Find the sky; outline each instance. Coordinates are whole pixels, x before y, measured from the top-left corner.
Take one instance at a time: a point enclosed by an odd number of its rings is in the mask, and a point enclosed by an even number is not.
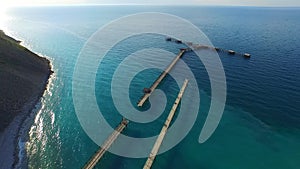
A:
[[[101,5],[116,4],[138,4],[161,5],[206,5],[237,6],[295,6],[299,7],[300,5],[300,0],[0,0],[0,6],[13,6],[36,5],[80,5],[85,4],[90,5],[97,4]]]

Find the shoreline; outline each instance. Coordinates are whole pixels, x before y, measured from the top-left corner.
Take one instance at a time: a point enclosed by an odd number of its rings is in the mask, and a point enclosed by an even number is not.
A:
[[[30,59],[34,59],[41,63],[40,67],[41,66],[44,70],[44,74],[39,74],[39,82],[34,91],[33,95],[28,96],[27,100],[24,104],[19,107],[19,114],[15,115],[13,119],[0,133],[0,168],[6,168],[4,169],[15,168],[28,168],[27,158],[25,145],[29,138],[28,133],[30,129],[36,114],[41,108],[41,102],[43,98],[49,87],[53,74],[53,66],[50,60],[40,55],[33,52],[26,47],[19,44],[22,41],[16,40],[12,37],[7,35],[3,32],[4,39],[7,38],[15,43],[16,47],[22,47],[25,53],[33,58],[26,58],[23,60]],[[19,106],[17,103],[13,106]],[[24,156],[22,159],[22,154]]]
[[[51,81],[53,73],[51,73],[47,81],[45,81],[45,88],[44,92],[40,95],[34,103],[32,107],[28,107],[25,111],[29,112],[25,114],[22,121],[19,123],[18,134],[14,141],[15,146],[15,150],[13,155],[14,159],[14,164],[13,162],[12,168],[28,168],[28,162],[26,148],[26,143],[28,142],[29,138],[29,132],[33,123],[37,113],[41,110],[42,106],[42,101],[51,83]]]

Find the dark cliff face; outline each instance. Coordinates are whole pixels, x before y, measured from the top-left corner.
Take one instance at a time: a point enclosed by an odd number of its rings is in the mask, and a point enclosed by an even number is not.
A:
[[[2,131],[15,117],[21,113],[28,113],[23,111],[25,105],[29,108],[33,108],[36,103],[43,93],[47,84],[48,79],[51,73],[49,62],[46,58],[42,58],[27,49],[19,44],[20,42],[4,34],[3,31],[0,31],[0,131]]]

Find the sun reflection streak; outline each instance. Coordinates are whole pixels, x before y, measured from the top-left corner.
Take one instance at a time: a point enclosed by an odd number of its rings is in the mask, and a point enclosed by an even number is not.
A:
[[[56,79],[55,74],[54,72],[50,77],[49,77],[47,86],[39,104],[36,107],[36,114],[34,120],[33,118],[33,123],[29,131],[29,139],[26,143],[26,149],[28,154],[30,151],[29,157],[29,159],[31,155],[43,150],[47,143],[48,139],[46,131],[49,108],[47,105],[48,100],[52,95],[52,90],[54,86],[54,80]],[[55,119],[54,112],[51,111],[50,114],[52,127],[53,127]],[[50,61],[50,65],[52,71],[53,70],[53,66]],[[48,58],[46,56],[39,54],[40,56]]]

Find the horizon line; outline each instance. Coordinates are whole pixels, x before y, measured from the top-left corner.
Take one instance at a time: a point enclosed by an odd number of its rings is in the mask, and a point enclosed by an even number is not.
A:
[[[82,3],[78,4],[27,4],[17,5],[19,4],[7,6],[8,8],[19,7],[50,7],[77,6],[77,7],[82,6],[189,6],[202,7],[200,6],[207,7],[261,7],[280,8],[300,8],[300,4],[299,6],[295,6],[273,5],[239,5],[235,4],[231,5],[221,4],[220,5],[216,4],[154,4],[144,3],[146,4],[138,3],[134,3],[110,4],[105,4],[87,3]]]

